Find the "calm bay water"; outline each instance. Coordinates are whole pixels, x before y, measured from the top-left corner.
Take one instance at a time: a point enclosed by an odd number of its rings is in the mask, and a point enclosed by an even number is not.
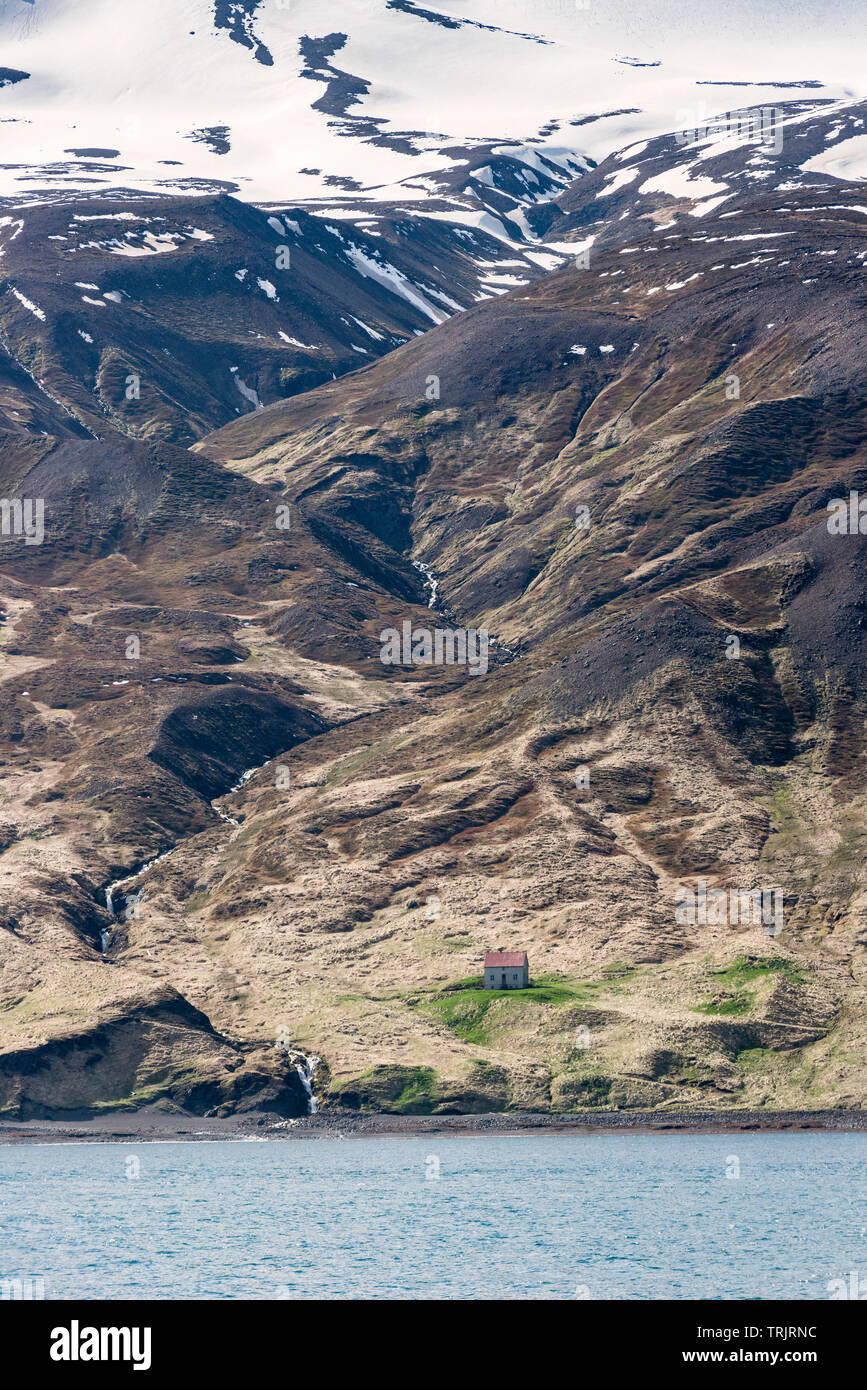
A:
[[[867,1289],[867,1134],[741,1134],[362,1139],[136,1144],[32,1145],[0,1148],[0,1278],[43,1278],[46,1298],[355,1298],[828,1299],[828,1282],[857,1272]]]

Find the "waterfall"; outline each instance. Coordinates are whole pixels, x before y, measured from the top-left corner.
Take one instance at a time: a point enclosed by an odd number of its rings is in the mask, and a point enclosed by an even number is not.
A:
[[[288,1028],[282,1027],[278,1032],[278,1038],[275,1044],[279,1051],[283,1052],[298,1074],[307,1097],[307,1113],[311,1115],[318,1113],[318,1106],[313,1087],[313,1079],[315,1070],[321,1059],[314,1055],[307,1055],[290,1044]]]
[[[112,881],[103,889],[107,911],[115,921],[125,921],[130,911],[134,912],[144,895],[144,888],[123,896],[123,906],[116,909],[114,899],[118,890],[138,881],[158,863],[172,855],[178,846],[173,846],[156,855],[129,874]],[[305,1054],[290,1044],[288,1029],[282,1028],[276,1045],[285,1054],[298,1075],[307,1098],[307,1113],[312,1116],[319,1112],[313,1085],[315,1070],[321,1060],[318,1056]],[[253,775],[270,764],[272,759],[248,769],[223,796],[239,791]],[[239,822],[221,809],[214,800],[209,804],[222,821],[238,827]],[[103,929],[100,933],[101,952],[105,958],[113,933],[112,929]],[[436,593],[436,582],[432,577],[429,581],[432,588],[431,607]],[[427,573],[426,569],[418,562],[418,567]]]
[[[318,1110],[318,1104],[313,1089],[313,1075],[315,1068],[320,1061],[319,1057],[311,1055],[297,1054],[298,1059],[294,1064],[308,1098],[307,1102],[308,1114],[316,1114]]]
[[[234,783],[224,795],[229,795],[240,790],[255,773],[267,767],[272,760],[268,759],[265,763],[253,767],[245,771],[235,784]],[[221,809],[214,800],[210,803],[212,808],[223,821],[236,827],[240,825],[239,821]]]
[[[439,582],[434,576],[429,566],[423,562],[416,560],[412,561],[413,566],[421,572],[425,580],[425,589],[429,591],[428,608],[434,608],[436,604],[437,593]]]
[[[228,794],[234,793],[243,787],[250,778],[257,772],[262,770],[269,765],[272,760],[268,758],[263,764],[254,766],[243,773],[236,783],[230,787]]]
[[[122,921],[126,919],[128,906],[135,907],[141,900],[143,890],[124,899],[124,907],[118,910],[114,905],[114,894],[120,888],[137,880],[152,869],[159,862],[173,853],[174,847],[158,854],[135,870],[130,874],[110,882],[104,890],[106,908],[114,919]]]

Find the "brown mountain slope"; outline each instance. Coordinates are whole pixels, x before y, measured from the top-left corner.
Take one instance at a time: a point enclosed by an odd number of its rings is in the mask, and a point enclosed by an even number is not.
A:
[[[322,1059],[315,1086],[327,1102],[398,1109],[684,1105],[855,1106],[863,1096],[864,537],[829,534],[826,503],[864,486],[863,246],[849,188],[819,226],[796,210],[785,223],[785,252],[749,197],[686,230],[657,235],[466,313],[354,375],[229,425],[193,452],[100,443],[6,445],[7,493],[47,498],[46,544],[4,543],[7,848],[0,861],[8,907],[3,1023],[7,1108],[64,1108],[62,1070],[42,1092],[23,1082],[56,1039],[88,1036],[120,1011],[138,1020],[136,1066],[114,1066],[110,1101],[158,1093],[188,1105],[189,1069],[207,1074],[204,1105],[239,1103],[201,1024],[176,1047],[159,1089],[142,997],[175,988],[227,1047],[250,1047],[248,1096],[269,1086],[260,1057],[280,1029]],[[382,665],[382,629],[408,621],[418,627],[485,626],[498,637],[487,667]],[[677,904],[697,886],[782,894],[775,920],[689,920]],[[503,998],[475,989],[485,948],[528,948],[535,989]],[[133,879],[112,890],[113,919],[103,903],[123,864]],[[436,576],[432,610],[415,560]],[[172,852],[136,877],[141,861],[174,845]],[[138,658],[123,655],[128,635],[142,638]],[[229,795],[240,774],[271,759]]]

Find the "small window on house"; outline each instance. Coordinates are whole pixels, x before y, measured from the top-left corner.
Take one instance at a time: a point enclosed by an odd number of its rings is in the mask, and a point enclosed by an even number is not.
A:
[[[513,980],[517,981],[518,977],[517,973],[514,973],[513,976]]]

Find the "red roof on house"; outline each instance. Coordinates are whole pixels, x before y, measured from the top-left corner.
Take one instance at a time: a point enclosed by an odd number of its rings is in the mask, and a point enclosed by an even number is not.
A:
[[[484,968],[497,967],[521,967],[527,965],[527,952],[492,951],[485,954]]]

